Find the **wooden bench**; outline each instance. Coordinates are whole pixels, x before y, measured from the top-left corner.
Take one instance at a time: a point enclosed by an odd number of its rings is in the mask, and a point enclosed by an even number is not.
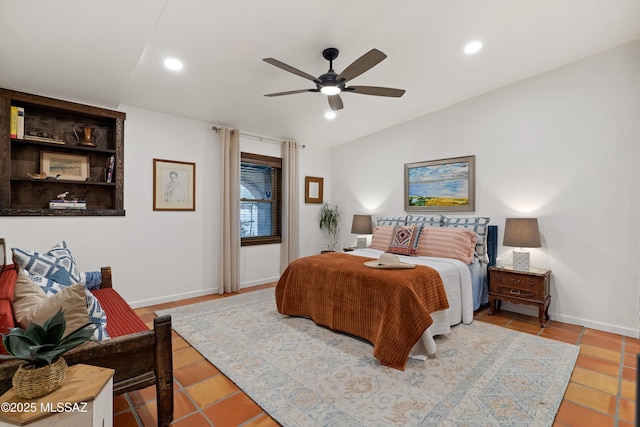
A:
[[[113,381],[113,394],[116,395],[148,387],[155,384],[157,403],[157,418],[159,426],[169,426],[173,419],[173,386],[171,324],[171,317],[167,315],[154,318],[152,331],[147,327],[124,300],[112,287],[111,267],[102,267],[101,272],[102,279],[101,288],[93,292],[107,315],[107,329],[111,335],[110,339],[97,342],[88,342],[64,354],[63,357],[70,366],[79,363],[115,369]],[[12,387],[11,380],[21,361],[8,361],[0,364],[0,395]],[[136,331],[119,336],[112,333],[118,325],[109,326],[109,322],[129,322],[129,325],[137,325]],[[10,270],[17,270],[14,265],[5,266],[0,274],[14,274]]]

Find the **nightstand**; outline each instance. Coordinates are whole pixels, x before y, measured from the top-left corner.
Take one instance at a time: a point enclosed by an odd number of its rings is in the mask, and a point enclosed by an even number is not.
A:
[[[358,248],[356,247],[345,247],[347,248],[343,248],[344,253],[345,252],[349,252],[353,251]]]
[[[517,270],[510,266],[503,267],[489,267],[489,314],[492,315],[500,309],[496,307],[496,300],[502,300],[518,304],[538,305],[539,319],[541,327],[544,327],[543,316],[549,321],[548,309],[550,304],[550,280],[551,270],[531,268],[530,270]]]

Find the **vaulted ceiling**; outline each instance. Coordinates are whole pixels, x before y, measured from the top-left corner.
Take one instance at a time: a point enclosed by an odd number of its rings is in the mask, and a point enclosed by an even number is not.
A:
[[[123,104],[227,126],[268,136],[293,138],[304,143],[334,146],[409,120],[466,99],[598,53],[640,38],[640,1],[636,0],[403,0],[324,0],[321,4],[298,0],[235,0],[231,1],[179,0],[115,0],[105,1],[67,0],[0,1],[0,86],[115,109]],[[323,117],[329,108],[325,94],[306,93],[270,98],[263,94],[315,87],[312,82],[261,61],[270,56],[317,77],[329,69],[321,51],[330,46],[341,51],[333,66],[338,73],[367,51],[376,47],[389,57],[349,83],[356,85],[385,86],[407,89],[402,98],[388,98],[347,93],[341,95],[345,106],[332,121]],[[483,50],[472,56],[463,54],[463,46],[473,40],[483,41]],[[168,56],[180,59],[185,67],[177,72],[167,70],[162,63]]]

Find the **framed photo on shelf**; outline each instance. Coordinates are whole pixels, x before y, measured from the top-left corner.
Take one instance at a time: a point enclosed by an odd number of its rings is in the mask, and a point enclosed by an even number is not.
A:
[[[153,159],[153,211],[195,211],[195,172],[196,164],[194,163],[169,160]]]
[[[40,153],[40,173],[44,172],[49,177],[55,177],[61,180],[86,181],[89,176],[89,171],[90,167],[89,160],[89,156],[85,155],[69,154],[54,152],[48,152],[44,151]]]
[[[475,211],[475,155],[405,164],[404,178],[405,186],[405,211]]]
[[[323,203],[323,178],[317,177],[305,176],[305,203]]]

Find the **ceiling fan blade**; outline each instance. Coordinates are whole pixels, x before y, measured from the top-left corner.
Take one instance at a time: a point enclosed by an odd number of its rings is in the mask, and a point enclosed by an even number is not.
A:
[[[289,72],[304,78],[315,82],[319,80],[316,77],[302,71],[289,65],[277,60],[273,58],[264,58],[263,61]]]
[[[345,89],[345,91],[349,91],[355,93],[369,95],[391,97],[401,97],[406,91],[402,89],[389,88],[385,87],[365,86],[351,86]]]
[[[374,48],[360,57],[339,74],[338,79],[344,79],[345,82],[350,80],[369,70],[387,57],[384,53]]]
[[[266,94],[264,96],[270,97],[286,95],[301,93],[306,92],[319,92],[319,90],[315,89],[303,89],[299,90],[295,90],[282,92]]]
[[[344,106],[341,97],[338,95],[330,95],[329,97],[328,95],[328,100],[331,110],[335,111],[343,109]]]

